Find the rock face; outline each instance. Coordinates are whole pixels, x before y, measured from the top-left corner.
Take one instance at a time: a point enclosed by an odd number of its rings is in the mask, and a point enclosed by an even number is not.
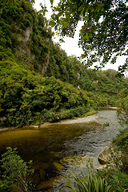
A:
[[[35,55],[31,53],[30,45],[32,40],[33,31],[32,27],[29,27],[25,30],[21,30],[21,32],[17,34],[17,42],[18,40],[15,56],[16,54],[16,56],[20,61],[24,61],[24,62],[32,67],[31,63],[34,58],[35,60]]]
[[[116,151],[116,148],[111,147],[108,146],[104,148],[104,150],[99,153],[98,158],[98,159],[100,163],[101,164],[103,165],[108,163],[109,164],[118,167],[116,166],[120,167],[123,166],[122,159],[122,152],[120,151]]]
[[[40,52],[40,54],[36,54],[36,52],[32,51],[31,50],[33,43],[33,39],[32,41],[34,34],[33,25],[30,26],[23,30],[24,29],[20,29],[20,31],[21,32],[17,33],[17,43],[15,51],[15,55],[18,60],[23,62],[28,65],[29,65],[33,70],[35,65],[39,66],[38,67],[38,72],[42,75],[44,75],[47,70],[49,63],[50,53],[50,49],[51,39],[47,37],[45,39],[44,44],[47,45],[48,50],[46,51],[45,49],[45,55],[43,52],[42,57]],[[40,61],[38,61],[39,57],[44,58],[44,60]],[[36,61],[36,65],[35,63]]]
[[[110,148],[108,146],[104,148],[103,151],[100,152],[98,156],[98,161],[99,159],[100,164],[105,164],[111,161],[112,158],[110,152]]]

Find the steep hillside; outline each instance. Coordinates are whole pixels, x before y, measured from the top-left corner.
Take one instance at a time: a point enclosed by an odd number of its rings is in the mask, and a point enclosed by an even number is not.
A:
[[[67,56],[66,52],[60,48],[59,44],[54,43],[52,39],[53,35],[46,19],[42,14],[34,10],[30,0],[17,0],[13,1],[7,0],[2,0],[0,7],[0,76],[0,126],[21,126],[31,124],[40,124],[47,121],[58,121],[62,119],[70,118],[80,116],[91,110],[96,110],[99,106],[115,105],[117,101],[117,95],[120,90],[128,85],[127,81],[119,76],[117,72],[113,70],[101,71],[95,71],[91,69],[87,69],[75,56]]]
[[[85,92],[75,88],[72,85],[64,83],[63,82],[52,77],[51,78],[47,77],[44,78],[37,74],[33,71],[31,71],[29,67],[24,64],[18,64],[13,61],[2,61],[0,64],[1,68],[0,73],[0,99],[1,105],[0,112],[1,118],[0,118],[2,126],[22,126],[28,124],[35,123],[39,124],[48,121],[57,121],[60,119],[71,118],[74,116],[79,116],[84,113],[88,111],[87,105],[88,99]]]
[[[32,6],[31,1],[27,0],[19,0],[13,1],[3,0],[1,6],[1,18],[0,22],[1,26],[0,32],[1,32],[0,38],[1,44],[0,49],[1,55],[1,59],[6,59],[13,54],[14,54],[17,59],[29,65],[34,69],[38,69],[38,70],[41,74],[45,72],[45,69],[48,64],[49,58],[49,52],[52,35],[51,29],[47,27],[47,20],[39,13],[34,10]]]

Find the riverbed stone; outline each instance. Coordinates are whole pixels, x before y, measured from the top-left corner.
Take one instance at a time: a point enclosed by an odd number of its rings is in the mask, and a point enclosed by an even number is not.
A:
[[[64,157],[64,158],[60,160],[60,163],[66,166],[66,165],[70,165],[74,164],[75,161],[73,156],[68,156]]]
[[[41,181],[42,180],[44,180],[46,176],[46,173],[42,167],[39,171]]]
[[[62,179],[63,181],[63,177],[61,176],[56,176],[58,177],[53,177],[47,181],[42,182],[37,186],[37,190],[42,191],[42,190],[45,191],[49,191],[47,190],[52,189],[52,187],[58,185],[61,181]]]
[[[120,151],[116,151],[115,148],[112,147],[112,146],[108,146],[106,147],[100,152],[98,156],[98,159],[101,165],[102,163],[102,165],[105,164],[110,163],[108,164],[114,165],[116,163],[117,165],[117,162],[114,161],[118,161],[118,165],[118,166],[122,166],[122,160],[121,162],[122,152]]]
[[[60,163],[56,162],[53,163],[54,168],[58,171],[60,171],[64,168]]]
[[[49,165],[49,163],[47,163],[41,162],[40,167],[41,168],[45,169],[44,170],[48,169]]]
[[[62,153],[58,152],[52,152],[50,153],[56,157],[54,158],[59,158],[59,159],[63,158],[63,157]]]
[[[50,179],[52,180],[42,182],[37,186],[37,190],[47,190],[52,188],[53,187],[53,183],[54,179]]]
[[[102,171],[107,167],[106,163],[105,165],[96,166],[95,169],[98,171]]]
[[[37,172],[33,174],[32,181],[34,185],[38,185],[40,182],[40,177],[38,172]]]
[[[110,148],[108,146],[104,148],[98,155],[98,159],[101,165],[102,163],[102,165],[107,163],[110,161],[111,161],[111,159]]]

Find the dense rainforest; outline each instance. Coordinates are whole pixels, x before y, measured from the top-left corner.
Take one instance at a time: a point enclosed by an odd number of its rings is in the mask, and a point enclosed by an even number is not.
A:
[[[118,100],[118,95],[120,91],[128,86],[128,81],[117,72],[111,69],[104,71],[101,70],[97,71],[92,69],[88,69],[74,56],[67,56],[66,52],[62,50],[59,44],[53,42],[52,38],[54,34],[51,29],[46,18],[41,13],[34,10],[31,1],[21,0],[11,1],[5,0],[1,2],[0,13],[0,93],[0,126],[15,126],[19,127],[31,124],[40,124],[47,121],[59,121],[60,119],[64,119],[76,117],[83,115],[91,110],[95,110],[99,107],[109,106],[115,106]]]
[[[67,56],[67,53],[61,48],[60,44],[53,41],[54,34],[46,19],[41,12],[37,12],[33,7],[33,1],[29,0],[1,0],[0,7],[0,127],[22,127],[22,126],[34,124],[39,126],[45,122],[52,122],[77,117],[84,116],[92,113],[101,107],[113,106],[117,106],[119,119],[124,123],[128,123],[128,80],[123,75],[116,71],[111,69],[105,70],[98,70],[87,68],[75,55]],[[128,144],[128,132],[127,129],[120,132],[117,137],[113,141],[113,145],[123,152],[123,163],[126,165],[118,169],[110,169],[110,167],[101,173],[101,177],[104,177],[113,188],[111,191],[124,191],[127,187],[127,177],[128,169],[127,156],[128,152],[127,148]],[[6,162],[7,154],[12,161],[10,165],[13,165],[14,156],[18,162],[19,167],[24,172],[29,173],[28,167],[23,162],[20,157],[16,156],[16,151],[12,152],[10,148],[9,148],[7,153],[2,157],[6,157],[2,161],[5,166]],[[3,187],[0,180],[1,189]],[[5,182],[4,187],[7,186]]]

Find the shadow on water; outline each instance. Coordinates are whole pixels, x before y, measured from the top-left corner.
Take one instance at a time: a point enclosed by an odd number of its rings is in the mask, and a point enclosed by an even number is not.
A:
[[[33,166],[35,170],[34,181],[37,186],[38,190],[46,191],[46,189],[52,187],[55,176],[59,176],[61,169],[66,170],[67,168],[65,162],[69,165],[69,160],[66,161],[64,158],[67,157],[68,160],[75,155],[88,155],[96,158],[98,153],[107,145],[109,144],[111,140],[116,134],[121,127],[118,123],[116,116],[116,111],[111,110],[111,111],[105,110],[107,111],[101,111],[97,112],[98,118],[97,122],[84,123],[66,124],[58,124],[54,123],[42,128],[37,129],[33,128],[22,128],[6,131],[0,133],[0,155],[6,151],[6,147],[11,146],[12,148],[17,147],[20,155],[25,161],[33,160]],[[102,124],[108,121],[110,126],[103,129]]]

